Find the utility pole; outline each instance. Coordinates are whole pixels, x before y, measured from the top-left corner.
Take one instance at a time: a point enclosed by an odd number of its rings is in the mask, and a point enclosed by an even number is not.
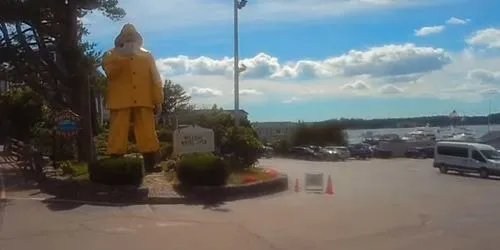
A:
[[[235,126],[239,126],[240,121],[240,117],[239,112],[240,112],[239,103],[239,74],[247,68],[245,67],[240,68],[239,63],[239,36],[238,11],[247,5],[247,0],[234,0],[234,10],[233,8],[234,14],[234,112]]]

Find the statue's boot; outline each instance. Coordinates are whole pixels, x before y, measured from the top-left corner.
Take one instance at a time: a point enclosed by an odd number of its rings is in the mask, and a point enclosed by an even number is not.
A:
[[[151,173],[155,171],[156,157],[156,153],[143,153],[144,166],[145,170],[147,173]]]

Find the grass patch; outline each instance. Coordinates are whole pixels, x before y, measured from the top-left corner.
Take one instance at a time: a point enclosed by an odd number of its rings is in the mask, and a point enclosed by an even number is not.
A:
[[[58,163],[61,170],[63,176],[68,176],[73,179],[76,180],[82,181],[89,180],[88,166],[87,163],[82,162],[64,161],[66,162],[62,162]]]
[[[73,177],[76,177],[84,175],[88,175],[88,167],[87,163],[83,163],[79,162],[81,163],[74,163],[73,162],[72,167],[74,170]]]

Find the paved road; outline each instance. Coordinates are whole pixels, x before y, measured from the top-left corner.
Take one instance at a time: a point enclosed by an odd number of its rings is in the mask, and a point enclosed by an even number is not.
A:
[[[500,229],[500,200],[498,196],[500,189],[500,181],[441,174],[431,167],[431,160],[389,160],[351,161],[343,163],[324,163],[276,159],[262,160],[262,164],[287,172],[293,178],[303,177],[304,172],[315,171],[331,175],[336,191],[335,196],[289,192],[269,197],[227,203],[217,207],[182,205],[129,206],[119,207],[43,203],[19,197],[39,197],[35,190],[13,186],[12,176],[6,177],[7,198],[17,198],[4,204],[3,219],[0,226],[0,250],[19,250],[35,248],[39,250],[94,249],[146,249],[239,249],[243,250],[258,249],[326,249],[412,250],[431,249],[499,249],[496,245]]]

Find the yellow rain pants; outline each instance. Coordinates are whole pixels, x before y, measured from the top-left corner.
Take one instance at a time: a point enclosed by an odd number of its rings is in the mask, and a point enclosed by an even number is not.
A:
[[[135,107],[137,108],[110,110],[110,125],[108,141],[108,154],[121,155],[127,153],[128,143],[128,139],[131,117],[133,121],[134,133],[136,140],[136,145],[141,153],[153,153],[159,151],[159,143],[156,132],[155,125],[155,118],[153,110],[154,109],[142,107]]]

